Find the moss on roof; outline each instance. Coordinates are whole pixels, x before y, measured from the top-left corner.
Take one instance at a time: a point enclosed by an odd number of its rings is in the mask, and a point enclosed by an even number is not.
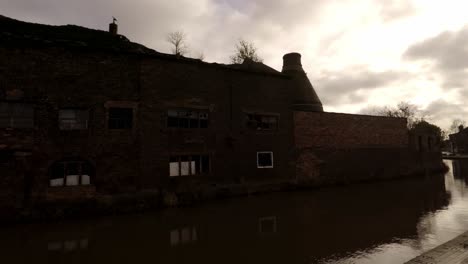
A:
[[[197,59],[169,54],[161,53],[137,43],[132,42],[123,35],[114,35],[106,31],[91,29],[74,25],[67,25],[57,26],[40,24],[20,21],[0,15],[0,46],[19,48],[30,48],[53,47],[64,48],[76,50],[113,52],[138,54],[149,57],[156,57],[161,59],[174,60],[187,63],[192,63],[238,71],[287,77],[279,72],[262,63],[249,61],[246,61],[242,64],[230,64],[208,63]]]
[[[0,15],[0,44],[7,46],[22,47],[66,47],[99,50],[105,50],[136,53],[151,54],[157,52],[137,43],[130,42],[125,36],[119,35],[114,35],[106,31],[91,29],[74,25],[55,26],[24,22],[13,19]]]

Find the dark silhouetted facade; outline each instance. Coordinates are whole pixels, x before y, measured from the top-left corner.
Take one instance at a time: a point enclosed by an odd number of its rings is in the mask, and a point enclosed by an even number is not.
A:
[[[2,201],[19,204],[25,201],[84,198],[102,194],[129,193],[145,190],[180,192],[200,191],[207,186],[219,186],[279,183],[283,182],[321,184],[387,178],[410,173],[426,166],[418,161],[421,153],[411,147],[405,119],[332,113],[325,113],[320,100],[302,68],[300,53],[284,54],[283,71],[279,72],[263,64],[247,60],[241,65],[224,65],[160,53],[130,41],[117,33],[117,24],[110,24],[110,33],[76,26],[50,26],[26,23],[0,16],[0,163],[1,168],[0,191]],[[428,143],[435,148],[438,142]]]

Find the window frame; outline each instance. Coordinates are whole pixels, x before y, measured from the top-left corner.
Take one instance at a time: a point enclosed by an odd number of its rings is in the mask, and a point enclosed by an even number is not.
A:
[[[191,129],[189,130],[198,129],[208,129],[210,126],[210,119],[211,113],[209,109],[203,108],[189,108],[176,107],[172,108],[168,108],[165,113],[166,117],[166,128],[171,129]],[[177,119],[177,126],[170,125],[172,119]],[[197,120],[197,127],[191,127],[192,121]],[[187,127],[181,125],[181,120],[185,120]],[[206,120],[206,126],[202,126],[202,120]],[[196,118],[191,118],[190,115],[192,115],[195,114]],[[175,115],[171,115],[170,112],[175,112]],[[206,115],[206,118],[202,118],[202,115]],[[184,117],[183,115],[184,111],[186,113]]]
[[[211,173],[211,155],[204,153],[199,154],[198,152],[194,154],[175,154],[169,156],[169,172],[168,174],[170,178],[184,177],[191,176],[196,176],[207,175]],[[177,163],[178,174],[172,174],[171,167],[173,163]],[[188,164],[187,174],[183,174],[183,167],[182,162],[187,162]],[[199,160],[198,163],[199,168],[197,170],[197,161],[192,158],[198,156]],[[187,161],[183,160],[182,161],[183,157],[188,157]],[[207,161],[206,165],[204,161],[205,157]],[[170,161],[174,159],[177,161]]]
[[[8,120],[8,126],[1,126],[0,124],[0,129],[6,129],[10,128],[17,129],[31,129],[35,128],[36,114],[35,104],[26,102],[18,101],[0,101],[0,105],[5,103],[7,111],[4,116],[0,111],[0,120],[5,117],[5,121]],[[13,105],[26,107],[31,108],[24,111],[31,111],[30,115],[17,115],[16,108],[11,106],[15,106]],[[22,120],[20,119],[29,121],[27,126],[19,126],[15,125],[15,120]]]
[[[91,110],[83,108],[63,107],[65,108],[60,108],[58,112],[58,124],[59,130],[64,131],[82,130],[86,130],[89,129],[90,111]],[[62,125],[62,121],[64,121],[65,120],[74,120],[78,122],[76,123],[83,125],[82,127],[78,127],[78,128],[74,127],[66,128]],[[61,112],[65,112],[63,111],[75,111],[75,119],[65,118],[61,118]],[[80,120],[80,116],[81,117],[86,115],[86,119],[84,121],[84,126],[83,124],[83,120]]]
[[[245,118],[243,119],[245,120],[243,126],[247,129],[253,131],[279,131],[280,115],[279,113],[262,112],[250,111],[245,111],[244,114]],[[272,124],[270,123],[261,121],[262,118],[275,118],[276,122],[276,126],[273,128],[264,128],[263,129],[262,124]],[[250,124],[254,122],[255,121],[256,125],[255,127]],[[255,118],[251,118],[252,115]],[[257,120],[258,117],[260,121]]]
[[[135,121],[135,110],[133,107],[115,106],[109,106],[107,110],[107,128],[111,130],[133,130],[135,125],[134,123]],[[123,109],[130,110],[131,114],[129,115],[130,119],[131,120],[127,120],[124,116],[124,118],[117,118],[111,117],[111,111],[115,109]],[[113,121],[120,121],[123,126],[121,127],[111,127],[111,122],[115,122]],[[129,125],[129,127],[126,126]]]
[[[274,168],[274,158],[273,151],[257,151],[257,168],[261,169],[266,168]],[[259,156],[261,154],[270,154],[271,160],[271,165],[267,166],[260,166],[259,159],[260,161]]]
[[[65,187],[86,186],[90,186],[94,185],[95,172],[95,168],[93,164],[86,160],[80,159],[68,159],[66,160],[60,160],[53,163],[51,165],[49,168],[49,175],[48,179],[49,181],[48,188]],[[74,176],[78,176],[78,181],[76,185],[71,184],[67,184],[67,176]],[[70,164],[77,165],[77,174],[68,174]],[[54,170],[60,168],[57,166],[61,166],[63,177],[56,177]],[[63,179],[62,183],[59,185],[52,185],[52,181],[57,179]],[[88,176],[89,184],[83,184],[83,176]],[[88,170],[88,174],[83,174],[85,166],[89,166]]]

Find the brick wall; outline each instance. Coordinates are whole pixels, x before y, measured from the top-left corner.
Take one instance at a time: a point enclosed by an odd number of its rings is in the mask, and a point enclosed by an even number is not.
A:
[[[294,126],[296,165],[296,180],[319,185],[394,178],[411,174],[419,170],[424,172],[424,166],[433,162],[439,167],[440,162],[430,157],[425,157],[431,153],[420,153],[409,148],[409,136],[406,124],[407,119],[335,113],[294,112]]]
[[[294,112],[294,125],[295,144],[297,148],[315,148],[336,149],[359,148],[403,148],[408,146],[408,131],[406,127],[406,119],[385,117],[359,115],[336,113],[328,113]]]

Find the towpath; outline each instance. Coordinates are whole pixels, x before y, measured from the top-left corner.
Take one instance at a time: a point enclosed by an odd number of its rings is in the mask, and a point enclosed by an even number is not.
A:
[[[450,241],[435,248],[405,263],[407,264],[468,264],[468,231]]]

